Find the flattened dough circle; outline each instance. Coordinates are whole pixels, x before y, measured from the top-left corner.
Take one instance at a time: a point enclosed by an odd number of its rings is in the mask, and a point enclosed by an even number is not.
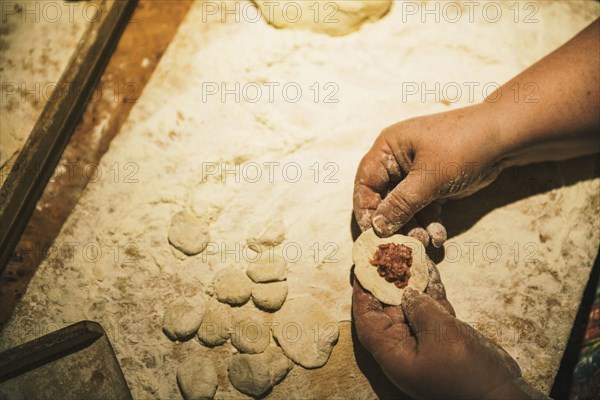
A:
[[[403,244],[409,247],[412,251],[413,261],[410,269],[411,275],[407,286],[423,292],[426,288],[429,280],[428,261],[424,247],[421,242],[413,238],[398,234],[385,238],[379,238],[371,228],[361,234],[354,244],[352,255],[355,266],[354,273],[356,277],[364,288],[373,294],[377,299],[383,303],[391,305],[400,305],[401,303],[404,289],[401,289],[379,276],[377,269],[369,263],[379,245],[388,243]]]

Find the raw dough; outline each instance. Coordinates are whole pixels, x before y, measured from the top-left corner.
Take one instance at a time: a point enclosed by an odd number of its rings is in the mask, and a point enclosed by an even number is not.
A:
[[[284,379],[289,371],[293,368],[293,364],[283,353],[279,347],[271,346],[264,353],[255,355],[243,354],[239,354],[233,355],[228,371],[230,381],[236,389],[245,394],[255,397],[259,397],[263,395],[275,385]]]
[[[252,312],[245,310],[238,310],[233,319],[233,331],[231,337],[231,341],[234,347],[243,353],[248,353],[255,354],[263,352],[269,344],[270,340],[270,331],[269,326],[259,314],[258,311]]]
[[[252,291],[252,297],[256,306],[267,311],[275,311],[280,309],[285,301],[288,293],[288,287],[286,282],[276,282],[272,283],[256,284]]]
[[[201,342],[209,346],[217,346],[227,342],[231,334],[232,326],[230,308],[226,305],[219,302],[213,299],[210,299],[208,304],[198,331],[198,337]]]
[[[182,395],[185,400],[196,400],[213,399],[218,385],[218,378],[216,369],[210,358],[206,356],[194,355],[183,362],[177,370],[177,382]]]
[[[273,334],[286,356],[306,368],[314,368],[323,366],[328,360],[332,350],[339,337],[339,327],[332,313],[318,301],[311,297],[301,297],[288,300],[278,312],[274,314],[273,323]]]
[[[266,223],[262,222],[256,223],[249,228],[247,238],[248,236],[247,243],[250,248],[258,253],[267,252],[272,248],[282,243],[285,238],[285,226],[281,218],[275,217]]]
[[[182,211],[175,214],[172,218],[168,235],[168,239],[171,245],[185,254],[191,256],[202,252],[207,246],[210,240],[209,229],[209,221],[208,219],[187,211]]]
[[[255,282],[260,283],[285,280],[287,264],[283,257],[276,255],[271,255],[264,253],[257,262],[251,263],[247,270],[247,275]]]
[[[404,289],[400,289],[392,283],[388,282],[378,274],[377,268],[370,264],[370,260],[380,244],[389,243],[403,244],[411,248],[413,260],[410,270],[411,274],[407,287],[411,287],[420,291],[424,291],[427,286],[429,280],[428,265],[428,261],[423,244],[417,239],[410,237],[397,234],[387,238],[379,238],[371,228],[360,235],[354,244],[352,254],[355,266],[354,273],[356,277],[364,288],[370,292],[379,300],[384,303],[392,305],[400,305]]]
[[[213,287],[215,295],[219,301],[234,305],[241,305],[247,302],[251,295],[253,283],[243,271],[235,267],[227,267],[217,273],[213,281]]]
[[[192,337],[198,330],[202,320],[204,312],[204,304],[195,307],[183,300],[174,300],[166,309],[163,318],[163,332],[172,340],[186,340]]]
[[[428,225],[426,229],[427,232],[431,238],[431,242],[435,248],[441,248],[447,239],[447,232],[445,228],[441,223],[437,222],[433,222]]]
[[[339,36],[351,33],[359,29],[363,23],[375,21],[383,17],[391,8],[392,0],[340,0],[336,1],[326,0],[299,1],[295,0],[281,0],[277,1],[263,0],[254,0],[260,9],[263,16],[270,24],[278,28],[307,29],[319,33],[324,33],[333,36]]]

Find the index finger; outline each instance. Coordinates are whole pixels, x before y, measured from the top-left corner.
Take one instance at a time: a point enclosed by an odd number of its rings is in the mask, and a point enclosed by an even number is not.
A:
[[[364,156],[359,165],[356,175],[354,186],[353,203],[355,216],[358,224],[362,231],[368,230],[371,226],[372,217],[382,200],[392,181],[400,179],[401,173],[397,162],[391,152],[387,152],[383,149],[378,147],[381,145],[377,141],[373,148]]]

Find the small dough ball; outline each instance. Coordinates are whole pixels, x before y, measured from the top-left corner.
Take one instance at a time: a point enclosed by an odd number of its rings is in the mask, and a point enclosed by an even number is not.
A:
[[[267,392],[275,385],[282,381],[293,367],[293,363],[283,354],[280,348],[273,346],[267,349],[263,354],[239,354],[233,355],[228,370],[229,379],[234,387],[241,392],[250,396],[256,397],[260,397]]]
[[[447,232],[445,228],[441,223],[437,222],[432,222],[427,226],[426,230],[431,238],[431,242],[435,248],[441,248],[447,239]]]
[[[165,311],[163,318],[163,330],[167,337],[172,340],[186,340],[192,337],[198,330],[202,320],[204,312],[204,305],[194,307],[185,301],[183,300],[177,300],[169,304],[169,305]]]
[[[248,231],[247,236],[248,237],[247,242],[248,246],[253,250],[259,253],[264,252],[282,243],[285,238],[285,227],[283,221],[279,218],[276,217],[265,222],[267,223],[262,222],[252,225]]]
[[[255,354],[263,352],[269,344],[270,340],[270,331],[269,326],[264,320],[258,312],[249,312],[246,310],[238,310],[233,319],[233,331],[231,337],[232,345],[243,353],[248,353]]]
[[[361,234],[354,244],[352,254],[355,266],[354,273],[363,288],[370,292],[380,301],[386,304],[393,305],[400,305],[402,300],[404,289],[399,288],[393,283],[387,281],[379,275],[377,268],[369,263],[371,259],[377,250],[379,245],[388,243],[403,244],[412,249],[412,265],[410,269],[411,274],[406,287],[411,287],[422,292],[426,289],[429,279],[428,259],[423,245],[418,239],[398,234],[392,236],[387,238],[379,238],[371,228]]]
[[[274,316],[272,325],[274,337],[281,347],[283,351],[290,359],[306,368],[316,368],[325,365],[339,337],[339,327],[333,314],[320,302],[311,297],[298,297],[287,301],[283,306]]]
[[[282,0],[276,2],[265,0],[254,0],[259,7],[263,17],[272,25],[278,28],[303,29],[335,36],[345,35],[356,31],[366,22],[373,22],[383,17],[391,8],[392,0],[314,0],[310,1]]]
[[[253,300],[256,306],[267,311],[275,311],[280,309],[285,301],[288,293],[288,286],[286,282],[275,282],[273,283],[258,284],[253,287],[252,296]]]
[[[232,328],[231,313],[228,306],[213,299],[210,299],[198,331],[198,337],[201,342],[209,346],[217,346],[227,342],[230,336]]]
[[[171,245],[185,254],[189,256],[198,254],[205,250],[210,240],[209,229],[209,223],[208,219],[187,211],[182,211],[175,214],[172,218],[168,235],[168,239]]]
[[[219,301],[233,305],[242,305],[248,301],[251,295],[252,289],[252,282],[243,271],[235,267],[227,267],[217,273],[213,281],[214,293]]]
[[[218,378],[215,366],[207,356],[194,355],[184,361],[177,370],[177,382],[182,395],[185,400],[206,400],[214,398],[218,384]]]
[[[257,262],[251,263],[247,270],[247,274],[254,282],[259,283],[285,280],[287,264],[283,257],[276,255],[270,256],[264,253]]]

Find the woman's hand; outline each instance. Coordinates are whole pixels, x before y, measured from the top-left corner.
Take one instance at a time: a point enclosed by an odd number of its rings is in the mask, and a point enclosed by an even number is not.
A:
[[[445,232],[437,222],[439,207],[430,210],[425,207],[439,199],[464,197],[490,184],[505,167],[544,161],[556,161],[600,152],[600,113],[600,59],[599,54],[600,18],[567,43],[505,84],[480,104],[444,113],[411,119],[392,126],[384,130],[360,163],[355,180],[354,197],[354,211],[358,224],[363,231],[371,227],[381,236],[389,236],[407,224],[405,232],[427,244],[430,240],[438,248],[445,239]],[[525,91],[515,92],[515,88],[535,88],[535,95]],[[410,222],[413,216],[422,210],[414,221]]]
[[[492,182],[504,168],[504,147],[500,141],[494,120],[489,117],[489,105],[483,104],[444,113],[411,119],[394,125],[384,130],[361,161],[356,175],[354,193],[354,211],[358,224],[363,231],[372,226],[380,236],[390,236],[408,223],[404,232],[424,242],[425,247],[430,238],[436,247],[440,247],[445,239],[446,232],[438,223],[440,211],[439,205],[431,203],[437,200],[467,196]],[[419,226],[426,229],[427,236],[423,237],[423,229],[414,229]],[[416,221],[409,222],[416,215]]]
[[[501,348],[488,340],[471,327],[455,318],[453,309],[446,298],[445,291],[436,267],[429,262],[430,282],[424,294],[409,288],[405,290],[402,306],[388,306],[381,303],[355,280],[353,298],[353,316],[358,338],[378,363],[388,378],[402,391],[415,398],[473,398],[479,399],[508,398],[513,399],[546,398],[543,394],[536,392],[521,379],[521,372],[516,362]]]

